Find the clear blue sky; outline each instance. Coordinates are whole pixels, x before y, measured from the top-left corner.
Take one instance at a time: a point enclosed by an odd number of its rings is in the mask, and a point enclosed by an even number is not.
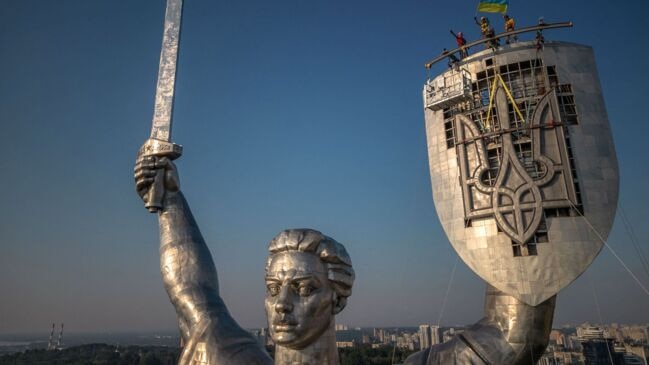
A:
[[[267,242],[284,227],[312,227],[346,244],[358,273],[354,293],[338,322],[364,326],[413,325],[436,322],[456,255],[443,234],[434,209],[428,172],[421,90],[427,75],[423,63],[454,43],[448,29],[462,30],[472,40],[480,33],[472,21],[477,1],[303,1],[236,1],[186,0],[174,120],[174,140],[186,148],[179,165],[183,187],[218,266],[223,297],[242,326],[264,326],[262,275]],[[164,0],[65,0],[67,1],[2,0],[0,14],[0,141],[3,153],[0,170],[0,333],[47,331],[51,322],[65,322],[70,332],[175,329],[175,315],[163,289],[158,266],[157,222],[146,212],[133,189],[132,167],[136,151],[149,134],[162,30]],[[646,1],[512,1],[511,11],[520,26],[533,23],[543,14],[547,22],[573,20],[574,29],[547,32],[546,38],[593,45],[620,161],[621,203],[646,253],[649,234],[646,193],[649,123],[645,110],[649,102],[647,22],[649,6]],[[649,300],[607,250],[602,252],[589,271],[559,295],[555,323],[599,322],[593,292],[594,286],[604,322],[649,322]],[[441,323],[445,325],[472,323],[482,315],[484,283],[460,262]],[[609,242],[647,286],[649,282],[619,218]],[[491,17],[498,29],[503,20]]]

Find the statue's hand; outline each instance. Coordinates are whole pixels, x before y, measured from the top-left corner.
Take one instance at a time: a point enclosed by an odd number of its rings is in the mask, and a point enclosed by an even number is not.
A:
[[[164,189],[163,193],[166,199],[171,194],[179,191],[180,185],[177,169],[172,161],[166,157],[139,155],[136,161],[134,172],[136,190],[139,196],[146,202],[147,196],[151,190],[151,188],[155,182],[156,178],[161,178],[165,180],[160,184]],[[163,170],[164,174],[157,174],[158,170]]]

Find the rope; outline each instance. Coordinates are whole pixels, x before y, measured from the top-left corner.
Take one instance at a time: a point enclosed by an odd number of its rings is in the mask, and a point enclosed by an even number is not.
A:
[[[445,293],[440,311],[437,322],[437,326],[439,327],[444,314],[445,308],[450,291],[453,281],[459,259],[457,255],[456,257],[447,286],[446,292]],[[453,182],[453,191],[452,196],[456,195],[457,188],[460,183]],[[466,240],[466,230],[467,226],[465,221],[463,233],[464,233],[464,240]],[[452,231],[456,231],[456,226],[454,223],[452,226]],[[458,174],[457,179],[459,182],[460,176],[459,171]],[[458,155],[457,150],[456,146],[456,155]],[[456,128],[458,127],[456,123]]]
[[[629,236],[637,254],[648,277],[649,277],[649,261],[640,247],[638,243],[637,237],[634,232],[632,228],[620,203],[618,203],[618,207],[620,211],[620,215],[624,224],[626,231]]]
[[[457,256],[453,266],[447,287],[440,311],[440,313],[437,322],[437,326],[439,327],[443,316],[446,304],[450,291],[453,281],[458,262]]]
[[[578,213],[584,220],[590,228],[595,234],[599,239],[609,250],[625,269],[629,274],[636,282],[649,297],[649,291],[641,282],[631,270],[617,254],[607,243],[599,233],[592,225],[590,222],[572,202],[572,201],[568,200],[573,209],[578,212]]]
[[[591,276],[589,275],[588,277],[590,282],[593,294],[595,304],[597,313],[598,313],[599,323],[603,325],[604,322],[601,313],[597,292],[596,293],[596,288]],[[606,337],[604,337],[609,358],[610,361],[612,365],[614,365],[613,359],[608,344]]]

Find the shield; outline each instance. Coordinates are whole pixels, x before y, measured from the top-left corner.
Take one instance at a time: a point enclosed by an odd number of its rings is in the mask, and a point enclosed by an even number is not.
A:
[[[470,87],[460,87],[467,95],[436,104],[430,88],[425,89],[427,139],[434,201],[443,227],[453,247],[467,265],[488,283],[530,305],[537,305],[554,295],[584,272],[602,248],[603,243],[597,236],[606,237],[612,224],[617,204],[618,184],[617,163],[609,127],[599,88],[592,52],[588,47],[558,43],[546,47],[543,61],[528,49],[516,49],[491,58],[491,74],[483,62],[469,63],[461,73],[470,76]],[[436,93],[442,92],[439,82],[457,71],[450,71],[429,83],[437,86]],[[556,57],[568,53],[574,57]]]

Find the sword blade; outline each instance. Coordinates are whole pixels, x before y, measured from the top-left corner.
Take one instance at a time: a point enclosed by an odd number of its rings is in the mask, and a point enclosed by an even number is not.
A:
[[[176,75],[182,13],[183,0],[167,0],[162,46],[156,92],[155,103],[151,134],[151,138],[166,141],[170,141],[171,136],[172,118]]]

